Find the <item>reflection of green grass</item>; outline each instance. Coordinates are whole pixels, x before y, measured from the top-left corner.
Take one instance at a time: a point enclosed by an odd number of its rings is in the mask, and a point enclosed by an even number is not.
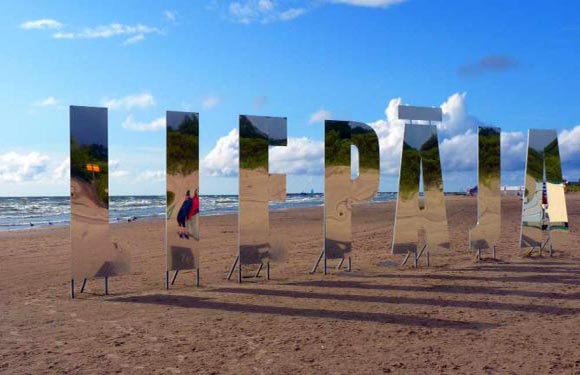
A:
[[[172,205],[175,199],[175,193],[171,191],[167,191],[167,196],[166,194],[167,202],[167,206],[168,206]]]
[[[199,120],[197,116],[186,116],[176,130],[168,127],[167,140],[167,173],[173,175],[179,174],[188,175],[198,170],[199,166]]]
[[[501,146],[500,141],[500,132],[493,128],[482,128],[479,132],[479,183],[491,189],[492,181],[499,181],[500,177],[500,150]]]
[[[268,171],[268,149],[269,143],[268,136],[262,132],[245,116],[240,116],[240,137],[239,141],[240,149],[240,154],[239,158],[240,168],[245,169],[253,169],[264,168]]]
[[[399,193],[404,200],[410,199],[415,194],[419,192],[419,184],[422,166],[424,190],[436,190],[443,191],[443,186],[441,166],[439,152],[439,147],[437,135],[433,134],[418,150],[409,145],[408,143],[404,142],[403,147],[403,152],[400,169]]]
[[[71,138],[71,177],[80,179],[89,183],[96,189],[99,199],[104,206],[108,207],[108,149],[103,145],[97,144],[85,145],[81,145],[73,138]],[[99,165],[100,172],[94,173],[86,168],[87,164]]]
[[[359,170],[369,170],[378,171],[380,167],[380,157],[378,137],[373,129],[367,129],[357,126],[352,131],[351,135],[353,144],[358,148],[359,154]]]
[[[334,166],[350,166],[351,160],[350,149],[351,145],[350,132],[351,134],[350,124],[346,121],[327,121],[325,124],[325,167]]]
[[[553,183],[562,183],[563,181],[561,166],[561,162],[559,154],[558,142],[556,138],[541,151],[530,148],[528,149],[527,168],[526,173],[537,181],[543,181],[544,177],[544,165],[545,163],[546,181]]]

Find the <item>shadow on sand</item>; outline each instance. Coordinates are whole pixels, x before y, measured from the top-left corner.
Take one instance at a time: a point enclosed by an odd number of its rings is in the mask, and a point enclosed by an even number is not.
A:
[[[187,308],[217,310],[229,312],[234,312],[277,315],[294,317],[317,318],[372,322],[386,324],[396,324],[408,326],[431,328],[442,328],[472,330],[490,329],[500,327],[496,324],[439,319],[433,319],[420,316],[382,313],[350,311],[343,311],[262,305],[222,302],[209,299],[182,295],[144,295],[111,299],[107,301],[116,302],[151,304]],[[270,291],[259,290],[265,296]],[[238,291],[243,293],[244,289],[231,289],[234,291]],[[253,290],[245,290],[248,294]]]
[[[288,290],[256,289],[243,288],[222,288],[213,290],[213,292],[235,294],[244,294],[275,297],[303,298],[307,299],[328,300],[348,301],[370,303],[399,304],[424,305],[428,306],[462,308],[468,308],[499,311],[507,311],[558,315],[572,315],[580,313],[580,309],[576,308],[569,308],[546,305],[522,304],[516,304],[488,301],[475,301],[449,300],[434,298],[401,297],[356,295],[350,294],[338,294],[307,292]]]
[[[580,300],[580,293],[572,293],[568,294],[564,293],[517,290],[502,288],[493,288],[478,286],[444,285],[420,286],[394,285],[378,285],[354,281],[324,280],[322,281],[309,281],[288,283],[288,285],[313,287],[338,288],[387,291],[418,292],[448,294],[460,294],[469,295],[476,294],[498,296],[517,296],[533,298],[540,298],[564,300]]]

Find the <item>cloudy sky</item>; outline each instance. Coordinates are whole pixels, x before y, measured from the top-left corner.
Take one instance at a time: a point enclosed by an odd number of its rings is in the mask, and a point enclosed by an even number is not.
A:
[[[109,132],[112,194],[164,194],[165,110],[183,110],[200,112],[202,170],[201,191],[208,194],[237,192],[237,127],[239,114],[287,116],[289,145],[271,149],[271,172],[288,173],[289,192],[322,191],[323,121],[328,118],[368,122],[378,131],[381,148],[381,191],[396,191],[403,126],[397,119],[397,104],[441,106],[445,118],[439,130],[446,191],[462,190],[476,182],[476,130],[478,123],[502,127],[503,183],[521,185],[528,128],[554,128],[558,130],[566,178],[580,179],[580,107],[577,92],[580,75],[580,24],[577,18],[580,4],[573,1],[544,1],[522,2],[498,0],[478,1],[422,0],[339,0],[137,1],[104,1],[94,2],[14,2],[0,6],[0,102],[2,120],[0,140],[0,196],[45,195],[67,195],[69,191],[68,168],[68,105],[106,106],[109,110]]]

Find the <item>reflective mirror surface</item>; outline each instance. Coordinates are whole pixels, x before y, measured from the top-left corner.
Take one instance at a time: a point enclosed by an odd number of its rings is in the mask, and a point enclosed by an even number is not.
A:
[[[555,130],[531,129],[528,135],[528,145],[526,165],[525,187],[522,210],[521,247],[533,247],[540,246],[551,230],[568,230],[568,218],[564,190],[557,134]]]
[[[478,210],[478,216],[477,226],[470,231],[470,248],[475,250],[478,249],[486,249],[495,246],[500,237],[501,231],[501,153],[501,147],[500,142],[501,132],[499,128],[491,127],[479,127],[478,132],[478,183],[477,188]]]
[[[109,219],[108,215],[109,201],[108,174],[108,121],[106,108],[99,108],[70,106],[70,150],[71,172],[71,245],[72,275],[74,279],[111,277],[129,272],[129,254],[121,249],[117,244],[111,242],[109,234]]]
[[[166,188],[167,192],[166,237],[167,270],[182,270],[198,268],[199,257],[198,250],[198,243],[200,239],[200,222],[199,161],[199,117],[197,113],[179,112],[168,112],[166,114],[166,136],[167,167]]]
[[[420,125],[406,124],[405,128],[400,169],[399,186],[392,251],[395,254],[416,251],[419,243],[425,244],[430,248],[449,248],[449,241],[447,221],[437,130],[435,125]],[[420,197],[419,192],[421,173],[423,177],[424,197]]]
[[[285,175],[269,173],[269,146],[287,146],[287,118],[241,115],[239,119],[239,211],[238,219],[239,231],[239,259],[241,264],[256,264],[281,261],[285,255],[288,241],[281,234],[271,235],[270,230],[268,204],[270,200],[283,201],[286,197],[286,180]]]
[[[325,120],[325,194],[324,198],[325,238],[324,246],[326,258],[331,259],[345,258],[352,250],[352,204],[371,199],[378,192],[379,176],[379,147],[378,138],[374,130],[366,124],[356,122]],[[351,145],[357,146],[359,154],[359,175],[355,180],[351,180]]]

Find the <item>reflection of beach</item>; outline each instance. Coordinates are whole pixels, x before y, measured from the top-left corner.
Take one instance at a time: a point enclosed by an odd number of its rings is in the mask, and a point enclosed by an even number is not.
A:
[[[352,214],[351,183],[351,170],[350,166],[331,166],[326,168],[325,173],[325,194],[326,200],[324,213],[326,222],[325,231],[325,247],[326,257],[330,259],[342,258],[352,251],[352,247],[351,218]]]
[[[252,264],[261,263],[266,261],[273,262],[280,262],[284,260],[286,240],[282,233],[278,232],[271,234],[269,228],[269,210],[268,206],[270,195],[270,191],[268,186],[269,180],[268,172],[261,168],[252,170],[248,169],[240,169],[240,191],[243,198],[240,202],[240,216],[239,220],[240,230],[240,256],[243,264]],[[272,190],[272,195],[281,196],[281,188],[274,186]]]
[[[108,212],[104,204],[99,200],[97,192],[89,183],[77,178],[71,178],[71,185],[73,194],[71,198],[71,224],[70,228],[72,252],[72,269],[73,277],[77,279],[120,275],[129,271],[129,255],[110,241],[109,233]]]
[[[489,180],[489,186],[480,182],[478,188],[478,215],[480,215],[477,226],[471,230],[470,235],[471,245],[472,249],[485,249],[493,247],[500,238],[501,228],[501,200],[500,181],[497,177]]]
[[[177,215],[188,189],[192,198],[194,196],[195,190],[199,188],[199,172],[196,171],[189,175],[185,176],[180,174],[176,175],[167,175],[167,190],[174,193],[174,200],[168,208],[166,225],[167,235],[167,270],[186,269],[190,269],[194,267],[199,254],[198,247],[198,242],[190,231],[189,239],[179,237],[179,227],[177,221]],[[171,248],[180,249],[181,254],[185,253],[188,248],[189,255],[175,256],[175,250]],[[199,218],[193,222],[197,227],[192,231],[199,235]]]
[[[164,290],[163,277],[165,270],[164,219],[111,225],[110,238],[132,252],[132,273],[110,280],[111,297],[102,297],[102,282],[88,282],[87,291],[72,302],[67,295],[70,272],[70,238],[66,227],[0,234],[0,373],[16,374],[67,373],[224,373],[339,373],[372,374],[381,372],[419,374],[444,373],[480,374],[488,372],[522,374],[574,373],[572,368],[579,359],[578,344],[580,280],[580,194],[567,195],[571,229],[568,237],[557,237],[555,258],[521,259],[519,245],[521,198],[502,197],[502,231],[497,250],[501,261],[475,264],[473,254],[467,252],[469,229],[476,225],[476,198],[446,197],[452,250],[431,259],[433,268],[398,269],[402,256],[389,256],[395,203],[353,205],[353,272],[348,274],[332,270],[337,261],[329,261],[330,276],[308,274],[321,249],[323,218],[322,207],[294,209],[270,213],[273,233],[286,233],[293,245],[286,264],[273,265],[270,282],[247,280],[240,286],[224,279],[237,249],[237,215],[203,217],[203,237],[200,243],[202,288],[195,288],[195,276],[189,272],[181,273],[171,293]],[[257,269],[247,265],[248,276]]]

